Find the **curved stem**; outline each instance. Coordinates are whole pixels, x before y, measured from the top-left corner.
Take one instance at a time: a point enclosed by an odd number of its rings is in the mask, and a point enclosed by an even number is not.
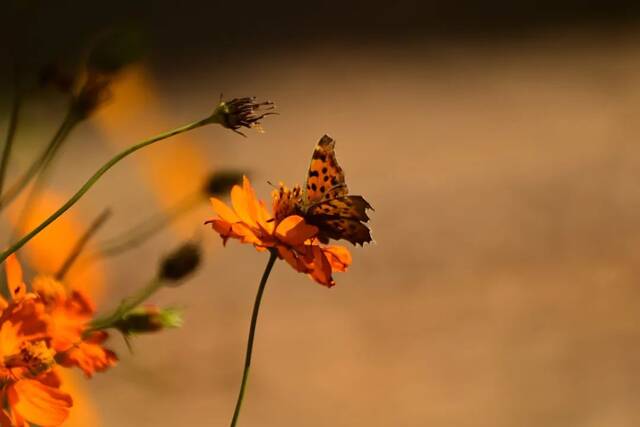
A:
[[[235,427],[238,419],[242,404],[248,378],[251,361],[254,337],[262,296],[269,276],[273,266],[277,258],[277,251],[274,249],[270,249],[270,257],[267,264],[261,279],[253,308],[250,326],[243,374],[239,393],[235,409],[231,423],[231,427]]]
[[[150,217],[132,227],[119,235],[104,242],[100,246],[96,251],[98,256],[106,257],[110,257],[122,254],[141,245],[154,235],[172,222],[198,205],[203,199],[201,192],[188,195],[166,211]]]
[[[10,203],[24,190],[31,180],[39,174],[43,168],[46,168],[59,149],[60,145],[78,122],[78,118],[69,111],[65,118],[44,150],[32,163],[24,174],[10,187],[0,200],[0,210],[4,209]]]
[[[149,145],[187,131],[198,128],[213,122],[211,117],[194,122],[158,135],[134,145],[116,155],[106,163],[91,177],[86,182],[74,195],[55,212],[34,229],[12,245],[5,251],[0,254],[0,263],[4,261],[7,257],[18,250],[75,204],[108,170],[120,161],[131,154]]]
[[[85,232],[75,244],[54,276],[57,280],[62,281],[68,272],[85,248],[86,245],[93,235],[95,234],[111,215],[111,210],[106,207],[100,214],[91,224]]]
[[[21,105],[21,101],[22,95],[17,84],[14,90],[14,94],[6,137],[0,162],[0,197],[2,194],[4,185],[4,181],[14,139]]]

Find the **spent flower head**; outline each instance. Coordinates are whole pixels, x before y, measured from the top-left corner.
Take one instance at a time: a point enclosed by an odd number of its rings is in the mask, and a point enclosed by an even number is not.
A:
[[[246,137],[246,135],[238,130],[241,128],[255,129],[262,133],[260,120],[269,115],[275,115],[275,104],[270,101],[256,102],[256,97],[245,97],[241,98],[234,98],[228,101],[221,101],[215,110],[212,117],[224,127],[228,128],[241,135]]]

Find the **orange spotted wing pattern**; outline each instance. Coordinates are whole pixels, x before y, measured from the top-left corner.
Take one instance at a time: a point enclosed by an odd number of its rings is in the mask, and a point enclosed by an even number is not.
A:
[[[329,239],[344,239],[349,241],[353,244],[361,244],[372,241],[369,228],[365,224],[369,219],[366,210],[372,208],[368,202],[361,196],[348,195],[348,191],[343,170],[338,164],[335,155],[335,142],[331,137],[324,135],[319,142],[314,151],[308,173],[303,202],[303,210],[306,220],[320,229],[319,238],[323,243],[327,243]]]

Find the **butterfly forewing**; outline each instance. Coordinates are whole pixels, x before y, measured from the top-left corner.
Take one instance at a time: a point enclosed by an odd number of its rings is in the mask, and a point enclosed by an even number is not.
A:
[[[343,170],[338,164],[334,153],[335,142],[330,136],[324,135],[320,140],[314,150],[307,177],[305,189],[305,200],[307,207],[319,202],[330,199],[347,195],[348,191]]]

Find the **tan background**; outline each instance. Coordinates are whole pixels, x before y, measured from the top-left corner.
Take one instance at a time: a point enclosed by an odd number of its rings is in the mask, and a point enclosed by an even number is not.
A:
[[[74,167],[58,167],[55,188],[68,194],[115,149],[112,143],[127,145],[138,138],[200,117],[211,109],[222,90],[227,96],[255,95],[276,100],[281,115],[265,121],[267,133],[243,139],[220,128],[202,129],[188,137],[208,167],[230,166],[249,170],[258,194],[267,199],[270,189],[267,180],[301,181],[315,143],[325,131],[337,139],[337,152],[353,194],[363,194],[376,209],[371,222],[376,244],[353,249],[354,261],[349,273],[336,275],[338,286],[327,291],[279,261],[268,285],[258,328],[253,369],[240,425],[249,426],[603,426],[630,427],[640,425],[640,315],[637,307],[640,296],[640,193],[638,189],[640,88],[639,36],[554,32],[494,44],[474,43],[361,45],[315,44],[232,61],[201,63],[189,73],[149,66],[142,73],[155,98],[128,99],[130,93],[116,92],[110,108],[126,108],[131,131],[119,134],[106,132],[111,122],[97,119],[76,132],[61,161]],[[198,276],[179,289],[163,291],[153,302],[185,307],[185,327],[134,341],[135,354],[129,354],[116,336],[113,341],[122,359],[118,367],[86,383],[104,426],[228,425],[238,389],[251,305],[267,256],[234,241],[223,250],[219,238],[199,224],[212,214],[204,203],[200,209],[138,250],[106,263],[106,307],[153,275],[157,258],[197,229],[205,236],[206,262]],[[115,208],[116,216],[100,235],[107,237],[156,212],[163,204],[160,185],[145,184],[144,155],[116,167],[74,211],[87,222],[106,204]],[[165,143],[163,150],[179,150],[180,140]],[[167,173],[181,176],[167,156]],[[48,117],[41,107],[33,107],[30,114]],[[34,138],[49,134],[44,130],[29,132]]]

